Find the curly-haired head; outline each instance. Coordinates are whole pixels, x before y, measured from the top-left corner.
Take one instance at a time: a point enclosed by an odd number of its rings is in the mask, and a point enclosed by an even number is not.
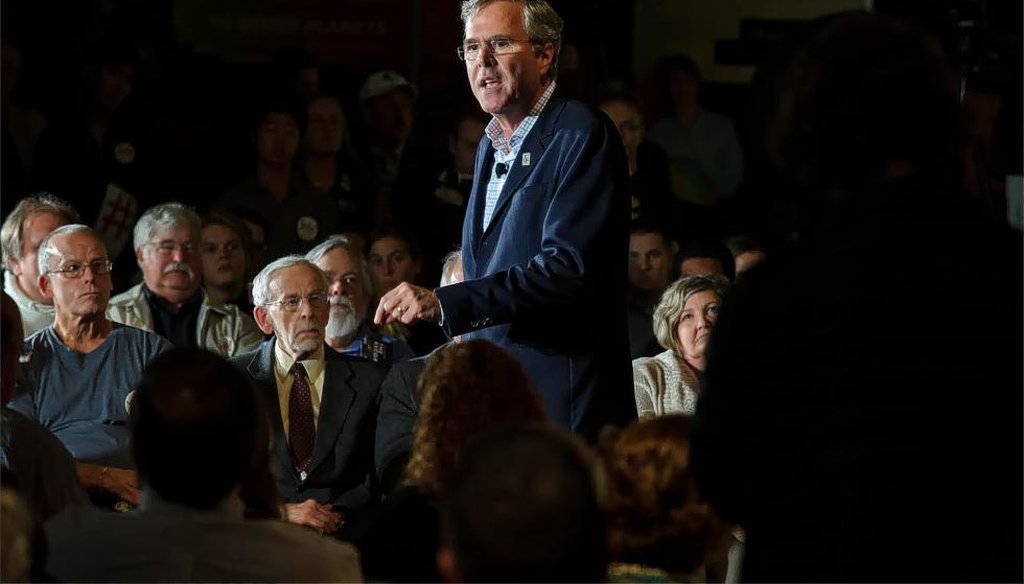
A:
[[[435,498],[442,496],[463,444],[482,432],[503,424],[525,422],[543,422],[546,418],[541,401],[532,384],[517,360],[494,344],[479,339],[453,345],[440,351],[431,358],[419,379],[418,390],[422,400],[416,427],[411,457],[406,470],[405,483],[416,485]]]
[[[692,418],[682,415],[668,415],[635,421],[620,432],[606,433],[602,438],[599,450],[606,464],[609,492],[606,503],[610,559],[615,562],[636,563],[660,568],[670,572],[693,573],[711,558],[718,557],[726,551],[730,534],[730,528],[716,517],[710,506],[701,496],[689,466]]]

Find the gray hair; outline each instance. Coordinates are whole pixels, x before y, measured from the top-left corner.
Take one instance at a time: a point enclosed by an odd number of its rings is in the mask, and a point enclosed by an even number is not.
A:
[[[149,209],[140,217],[135,226],[133,236],[134,249],[137,250],[146,244],[157,234],[166,232],[179,227],[187,227],[193,234],[193,239],[197,240],[201,237],[202,229],[201,219],[195,211],[180,203],[172,202],[155,206]]]
[[[82,224],[68,224],[60,227],[49,233],[41,242],[38,250],[37,263],[38,271],[40,275],[46,275],[50,268],[50,257],[63,255],[57,250],[53,241],[56,237],[66,235],[77,233],[88,233],[102,243],[103,239],[90,227]]]
[[[462,254],[461,249],[457,249],[448,253],[443,259],[440,283],[440,286],[446,286],[457,282],[453,280],[454,272],[457,263],[462,261]]]
[[[374,299],[376,290],[374,288],[375,279],[369,264],[364,256],[354,247],[346,236],[342,235],[332,235],[309,251],[305,256],[307,260],[314,263],[318,262],[328,253],[336,249],[345,249],[359,264],[362,277],[364,290],[368,299]]]
[[[6,267],[10,262],[20,260],[23,253],[23,232],[24,222],[32,215],[38,213],[50,213],[57,216],[66,224],[76,223],[79,219],[78,213],[65,201],[47,192],[42,192],[22,199],[4,221],[0,231],[0,246],[2,250],[3,263]]]
[[[553,55],[547,77],[553,81],[557,75],[557,69],[562,40],[562,33],[564,24],[562,19],[546,0],[465,0],[461,6],[461,18],[465,27],[471,19],[475,17],[480,10],[486,6],[499,1],[506,1],[523,5],[523,25],[528,37],[534,45],[534,51],[538,56],[544,44],[551,43],[553,47]],[[540,45],[540,51],[536,45]]]
[[[676,331],[686,302],[695,294],[705,291],[713,291],[722,301],[729,286],[729,280],[722,275],[691,275],[679,279],[674,282],[664,291],[654,312],[653,319],[653,327],[655,336],[658,342],[663,348],[671,350],[678,355],[682,349],[677,338]]]
[[[253,305],[258,306],[264,306],[275,300],[270,298],[270,285],[276,273],[281,270],[298,266],[306,266],[314,270],[322,279],[325,289],[327,285],[327,280],[322,270],[304,256],[295,254],[278,258],[264,267],[253,279],[252,288]]]

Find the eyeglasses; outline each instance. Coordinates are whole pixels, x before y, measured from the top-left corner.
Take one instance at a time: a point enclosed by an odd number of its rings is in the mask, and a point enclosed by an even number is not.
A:
[[[72,262],[65,265],[61,268],[47,271],[48,274],[60,274],[64,277],[70,279],[77,279],[82,277],[87,269],[91,269],[94,275],[105,275],[110,273],[112,268],[112,262],[108,260],[95,260],[88,263]]]
[[[480,52],[483,44],[487,44],[490,52],[496,55],[504,55],[516,52],[518,44],[528,42],[534,45],[539,44],[529,39],[513,39],[509,37],[501,36],[497,36],[486,40],[483,43],[479,41],[467,41],[457,48],[458,58],[463,61],[476,61],[480,56]]]
[[[307,302],[311,308],[320,308],[328,306],[328,295],[324,292],[317,292],[304,297],[296,296],[290,296],[280,300],[271,302],[266,302],[264,306],[280,306],[283,311],[290,312],[297,312],[299,309],[303,300]]]
[[[157,254],[162,258],[170,258],[177,250],[181,250],[182,255],[193,255],[198,249],[197,243],[191,242],[186,242],[179,244],[173,241],[163,241],[159,242],[151,242],[144,245],[155,247]]]
[[[233,255],[238,253],[243,249],[242,242],[235,240],[231,240],[222,245],[212,242],[204,242],[201,248],[204,254],[216,254],[223,250],[229,254]]]

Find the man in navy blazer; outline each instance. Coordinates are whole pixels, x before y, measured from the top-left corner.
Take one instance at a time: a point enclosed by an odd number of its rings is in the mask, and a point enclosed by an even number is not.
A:
[[[466,38],[457,51],[466,64],[470,85],[483,110],[494,116],[478,149],[474,184],[463,229],[464,282],[431,290],[403,283],[381,298],[374,318],[379,324],[396,320],[409,324],[422,320],[439,322],[449,335],[489,339],[518,357],[542,396],[550,419],[561,426],[592,439],[606,423],[622,424],[635,416],[626,321],[626,297],[629,205],[627,161],[619,138],[607,117],[581,103],[555,96],[555,77],[563,21],[545,1],[469,0],[462,7]]]
[[[264,397],[270,417],[272,438],[271,469],[289,521],[332,534],[342,522],[342,511],[374,500],[378,492],[373,475],[373,445],[379,389],[387,369],[368,361],[339,353],[324,345],[324,327],[329,316],[325,275],[313,264],[300,256],[287,256],[269,264],[254,278],[253,289],[256,322],[265,333],[274,335],[254,351],[231,359],[232,364],[246,372]]]

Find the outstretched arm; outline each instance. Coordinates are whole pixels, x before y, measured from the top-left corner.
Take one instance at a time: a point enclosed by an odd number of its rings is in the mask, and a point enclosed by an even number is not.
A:
[[[132,470],[81,462],[75,462],[78,477],[83,486],[92,490],[102,490],[113,494],[133,505],[138,505],[141,501],[141,492],[138,487],[137,473]]]

